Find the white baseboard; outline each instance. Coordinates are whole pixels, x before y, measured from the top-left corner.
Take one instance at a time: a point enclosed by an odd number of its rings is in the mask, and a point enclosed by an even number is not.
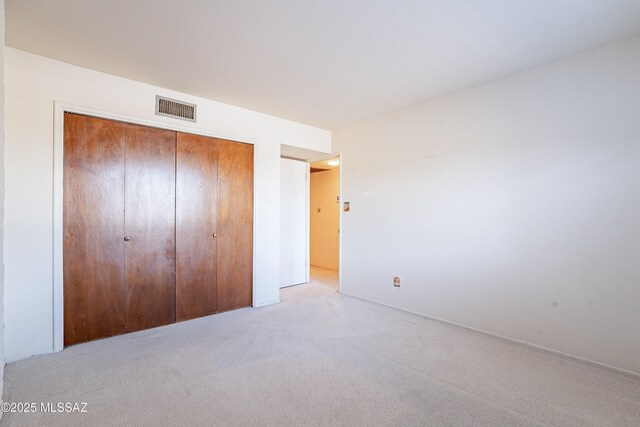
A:
[[[11,358],[6,360],[6,364],[9,364],[15,362],[33,357],[41,356],[51,354],[56,352],[52,349],[48,350],[32,354],[24,355]]]
[[[263,302],[256,302],[253,307],[256,308],[270,305],[280,303],[280,300],[278,299],[275,300]]]
[[[534,350],[549,353],[576,361],[588,365],[599,368],[636,379],[640,379],[640,372],[636,372],[603,363],[579,356],[524,341],[483,330],[437,317],[417,312],[407,309],[389,304],[383,303],[359,296],[340,291],[341,294],[354,298],[369,302],[390,308],[405,312],[453,326],[481,334],[512,344],[522,345]]]

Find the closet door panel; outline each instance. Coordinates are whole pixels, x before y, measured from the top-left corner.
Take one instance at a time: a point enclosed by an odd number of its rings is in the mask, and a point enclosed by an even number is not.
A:
[[[129,332],[160,326],[175,322],[175,171],[176,141],[175,132],[166,130],[126,124],[125,199],[125,252],[125,330]]]
[[[218,188],[219,188],[218,223],[219,234],[218,241],[218,281],[217,294],[218,312],[244,307],[252,306],[253,260],[253,145],[238,143],[219,139],[220,152],[219,157]]]
[[[122,333],[124,329],[124,244],[123,240],[124,222],[124,178],[125,124],[96,118],[65,113],[64,118],[63,234],[64,340],[65,346]]]
[[[176,278],[176,317],[179,321],[212,314],[217,311],[216,290],[217,283],[216,278],[217,238],[213,235],[218,233],[217,227],[218,171],[218,147],[215,139],[190,134],[178,133],[177,138],[176,245],[177,255]]]

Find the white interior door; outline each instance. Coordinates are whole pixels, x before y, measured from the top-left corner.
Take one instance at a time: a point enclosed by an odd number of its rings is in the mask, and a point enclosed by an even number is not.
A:
[[[284,287],[303,283],[308,281],[308,267],[307,263],[308,251],[308,216],[307,212],[308,190],[307,176],[308,164],[304,162],[282,158],[281,163],[281,192],[280,237],[280,287]]]

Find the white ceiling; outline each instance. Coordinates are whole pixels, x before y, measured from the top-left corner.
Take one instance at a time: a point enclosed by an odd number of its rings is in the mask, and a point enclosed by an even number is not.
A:
[[[9,46],[97,70],[255,110],[328,129],[335,129],[361,120],[534,67],[640,33],[640,0],[207,0],[6,0],[6,39]]]
[[[339,168],[339,163],[337,164],[330,164],[327,162],[332,161],[336,161],[340,162],[338,157],[334,157],[334,158],[329,159],[310,163],[310,167],[311,169],[322,170],[327,170]]]

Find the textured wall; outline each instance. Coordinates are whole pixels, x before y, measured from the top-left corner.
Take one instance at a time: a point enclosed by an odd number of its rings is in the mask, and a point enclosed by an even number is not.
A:
[[[6,354],[7,361],[53,350],[53,302],[52,298],[53,252],[53,171],[54,100],[105,112],[109,112],[174,127],[178,126],[183,130],[255,143],[255,218],[254,301],[257,306],[279,301],[280,145],[286,144],[325,152],[330,151],[331,139],[330,132],[252,111],[97,72],[13,49],[6,48],[6,180],[7,184],[5,222],[6,302]],[[191,123],[153,115],[156,93],[198,104],[198,123]]]
[[[5,360],[4,329],[4,255],[2,242],[4,242],[4,202],[5,198],[4,159],[5,144],[4,143],[4,78],[4,34],[5,30],[4,7],[4,0],[0,0],[0,99],[0,401],[2,401],[3,391],[3,379]],[[3,413],[0,410],[0,419]]]
[[[351,202],[351,212],[343,214],[342,291],[354,295],[640,373],[640,261],[640,36],[536,69],[357,124],[334,133],[334,151],[343,151],[343,199]],[[401,276],[401,288],[393,288],[392,275]]]

